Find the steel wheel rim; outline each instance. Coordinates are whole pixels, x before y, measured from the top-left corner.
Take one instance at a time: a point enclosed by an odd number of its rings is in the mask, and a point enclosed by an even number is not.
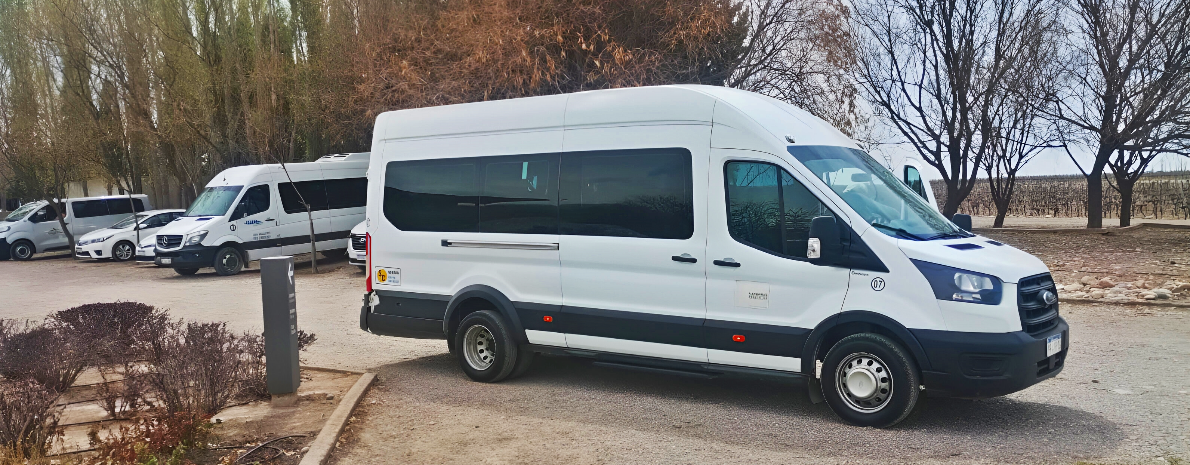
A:
[[[115,255],[117,259],[122,260],[127,260],[131,257],[133,252],[131,246],[122,243],[116,245]]]
[[[888,405],[893,394],[893,380],[886,364],[880,358],[868,353],[861,353],[849,354],[838,366],[836,373],[836,389],[839,395],[851,409],[863,413],[876,413]]]
[[[233,252],[228,252],[221,257],[221,263],[225,270],[234,270],[238,266],[239,262],[239,258],[237,254]]]
[[[494,364],[496,356],[495,339],[489,329],[482,325],[475,325],[468,328],[464,335],[463,343],[464,347],[464,356],[469,366],[476,370],[482,371],[488,369]]]
[[[22,243],[23,244],[19,244],[13,248],[13,255],[19,258],[23,259],[28,258],[32,255],[30,247]]]

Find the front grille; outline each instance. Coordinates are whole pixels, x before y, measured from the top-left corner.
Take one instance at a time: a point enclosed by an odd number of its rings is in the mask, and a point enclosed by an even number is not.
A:
[[[157,238],[157,246],[163,249],[169,249],[176,248],[180,246],[182,242],[182,235],[159,235]]]
[[[1036,335],[1054,328],[1058,323],[1059,309],[1058,301],[1048,306],[1042,299],[1041,294],[1047,290],[1057,295],[1055,284],[1050,274],[1046,273],[1021,279],[1018,285],[1018,306],[1023,330],[1032,335]]]
[[[366,235],[351,235],[350,238],[351,248],[358,251],[366,251]]]

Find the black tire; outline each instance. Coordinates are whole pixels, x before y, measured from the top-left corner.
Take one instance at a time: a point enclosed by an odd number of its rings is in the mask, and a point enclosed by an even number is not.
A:
[[[9,251],[12,260],[19,261],[26,261],[31,259],[36,252],[36,249],[32,242],[25,240],[18,240],[11,245]]]
[[[823,362],[821,377],[822,394],[833,411],[845,421],[858,426],[889,427],[902,421],[912,413],[920,394],[920,379],[916,365],[910,355],[897,343],[885,336],[871,333],[860,333],[843,338],[829,350]]]
[[[510,376],[516,367],[519,351],[519,347],[513,339],[509,327],[498,313],[490,310],[483,310],[469,314],[463,318],[455,335],[455,353],[462,369],[472,380],[491,383],[498,382]]]
[[[121,241],[112,246],[112,251],[111,258],[119,262],[134,260],[136,257],[135,253],[136,249],[132,243],[128,241]],[[121,258],[122,252],[126,252],[126,258]]]
[[[514,368],[512,372],[509,376],[510,379],[519,377],[529,370],[535,357],[536,353],[528,349],[528,346],[522,346],[518,348],[518,357]]]
[[[244,268],[244,259],[240,252],[234,247],[223,247],[216,252],[213,265],[216,273],[221,276],[228,276],[237,274]]]
[[[178,275],[188,276],[196,274],[200,270],[197,268],[174,268],[174,270]]]

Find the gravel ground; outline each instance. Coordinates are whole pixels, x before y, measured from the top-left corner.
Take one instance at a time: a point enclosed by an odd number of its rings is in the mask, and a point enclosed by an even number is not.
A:
[[[1062,375],[1019,393],[980,401],[925,399],[912,417],[897,427],[885,430],[850,427],[837,419],[824,404],[810,404],[802,386],[764,379],[732,378],[701,380],[607,369],[566,358],[540,358],[524,377],[494,386],[467,381],[441,342],[376,337],[358,330],[358,303],[363,275],[340,260],[322,264],[335,270],[314,276],[299,266],[297,293],[300,326],[320,336],[303,360],[314,366],[378,371],[379,380],[353,421],[334,460],[339,464],[408,462],[413,463],[876,463],[1166,463],[1190,459],[1190,336],[1190,310],[1103,304],[1065,304],[1062,311],[1072,326],[1072,350]],[[67,257],[46,257],[28,263],[0,262],[0,318],[38,318],[81,303],[132,299],[167,308],[178,318],[226,322],[235,330],[260,331],[259,275],[254,269],[233,278],[208,273],[182,278],[170,270],[124,264],[76,261]],[[1038,253],[1059,270],[1065,253],[1085,253],[1092,244],[1103,262],[1086,264],[1121,273],[1162,272],[1148,247],[1186,246],[1178,236],[1110,239],[1100,243],[1079,245],[1067,236],[996,233],[996,237]]]

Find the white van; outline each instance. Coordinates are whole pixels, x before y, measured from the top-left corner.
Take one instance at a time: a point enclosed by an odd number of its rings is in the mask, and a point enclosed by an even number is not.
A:
[[[366,222],[361,222],[352,228],[347,253],[349,263],[358,267],[363,271],[366,267]]]
[[[805,378],[812,398],[826,400],[838,415],[856,425],[889,426],[910,414],[920,393],[967,397],[999,396],[1025,388],[1059,373],[1067,352],[1069,327],[1058,314],[1056,289],[1045,264],[1024,251],[959,229],[835,128],[796,107],[757,94],[720,87],[666,86],[609,90],[388,112],[376,119],[367,205],[368,281],[359,323],[363,329],[381,335],[446,339],[464,372],[475,381],[494,382],[525,371],[535,352],[590,357],[600,364],[706,375],[745,373]]]
[[[0,259],[28,260],[37,253],[70,247],[68,239],[55,215],[54,210],[46,201],[29,202],[16,209],[0,222]],[[126,195],[66,199],[59,203],[59,210],[65,214],[64,221],[76,239],[92,231],[109,226],[137,212],[142,212],[151,207],[146,194],[135,194],[130,196]]]
[[[273,256],[310,253],[310,226],[303,200],[311,206],[317,250],[331,256],[346,249],[350,230],[364,218],[369,153],[326,155],[314,162],[286,164],[284,169],[278,164],[242,166],[228,169],[215,176],[182,216],[157,232],[157,241],[153,261],[160,266],[170,266],[179,274],[190,275],[205,267],[213,267],[218,275],[232,275],[241,271],[246,262]]]
[[[135,259],[138,239],[154,235],[156,231],[177,218],[182,214],[183,210],[172,209],[170,210],[154,210],[141,213],[125,218],[113,225],[93,231],[78,238],[75,247],[75,257],[89,259],[113,259],[117,261],[126,261]]]
[[[916,194],[925,199],[927,203],[937,211],[941,211],[931,185],[931,181],[940,179],[936,169],[926,163],[919,156],[908,154],[893,154],[888,157],[886,166]]]

